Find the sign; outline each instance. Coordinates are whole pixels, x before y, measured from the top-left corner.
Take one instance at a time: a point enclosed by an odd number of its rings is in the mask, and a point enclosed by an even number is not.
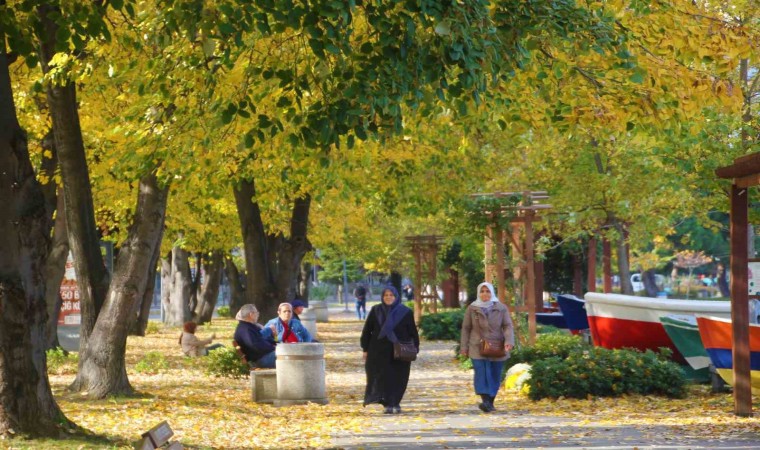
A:
[[[760,262],[748,262],[748,294],[751,296],[760,296]]]

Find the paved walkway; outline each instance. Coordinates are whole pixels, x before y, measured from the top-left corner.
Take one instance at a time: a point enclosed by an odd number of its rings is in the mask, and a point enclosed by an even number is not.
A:
[[[324,337],[328,359],[328,388],[340,386],[340,392],[331,391],[331,401],[344,401],[354,405],[366,418],[366,428],[333,436],[333,444],[340,449],[404,449],[408,448],[431,449],[541,448],[548,449],[642,449],[646,448],[693,449],[760,449],[760,419],[753,433],[694,432],[695,427],[682,427],[665,424],[627,424],[615,426],[570,412],[563,417],[530,414],[520,408],[531,400],[508,392],[496,399],[497,412],[487,416],[476,408],[478,399],[472,392],[471,381],[472,373],[458,369],[452,359],[454,343],[448,342],[422,342],[420,358],[413,365],[409,386],[399,415],[383,415],[381,405],[361,406],[364,386],[363,368],[357,341],[363,323],[356,321],[355,315],[336,308],[330,308],[331,322],[347,321],[331,327]]]

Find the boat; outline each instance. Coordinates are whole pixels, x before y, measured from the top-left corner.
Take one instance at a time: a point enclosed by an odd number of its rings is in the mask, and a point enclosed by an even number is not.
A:
[[[697,315],[696,319],[702,341],[716,371],[726,383],[733,386],[733,364],[732,345],[733,341],[732,324],[730,319]],[[751,386],[753,394],[760,395],[760,324],[750,324],[750,356]]]
[[[684,372],[687,378],[694,381],[703,382],[709,382],[711,377],[709,369],[710,358],[702,342],[697,324],[696,316],[688,315],[668,315],[659,318],[666,332],[676,348],[685,359],[688,365],[684,367]]]
[[[561,329],[568,329],[564,316],[561,312],[548,312],[546,313],[535,313],[536,321],[539,324],[546,325]]]
[[[686,361],[666,332],[659,317],[670,315],[706,315],[726,318],[730,318],[730,301],[689,300],[643,297],[615,294],[587,293],[585,296],[588,319],[594,345],[610,349],[625,348],[635,348],[643,351],[648,350],[656,351],[663,346],[673,350],[673,359],[681,363]]]
[[[576,332],[589,329],[589,325],[586,308],[586,302],[582,299],[570,294],[561,294],[557,296],[557,303],[564,317],[568,329]]]

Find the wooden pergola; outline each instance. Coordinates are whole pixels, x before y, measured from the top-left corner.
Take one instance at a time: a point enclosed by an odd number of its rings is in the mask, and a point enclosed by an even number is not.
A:
[[[541,210],[551,209],[551,205],[542,203],[549,198],[547,191],[521,191],[517,192],[474,193],[471,197],[490,197],[499,198],[519,196],[520,200],[515,206],[504,206],[498,211],[482,211],[483,215],[504,215],[510,217],[511,230],[494,230],[493,226],[486,229],[485,246],[485,255],[486,259],[485,274],[486,281],[492,282],[494,271],[497,279],[497,291],[505,305],[512,303],[513,311],[528,312],[529,324],[529,343],[535,343],[537,305],[542,304],[542,295],[543,275],[542,270],[536,271],[533,223],[542,219],[538,214]],[[506,285],[504,245],[509,240],[513,254],[521,256],[523,263],[512,272],[515,279],[524,281],[522,293],[523,305],[518,305],[517,298],[510,302],[512,295],[507,293]],[[541,281],[539,286],[536,280]]]
[[[716,174],[719,178],[732,179],[730,198],[730,240],[731,312],[733,341],[732,349],[734,388],[734,410],[736,415],[747,417],[752,416],[751,371],[750,365],[749,314],[748,267],[748,206],[749,188],[760,185],[760,152],[735,159],[733,164],[716,170]]]
[[[443,241],[443,237],[438,235],[418,235],[406,237],[407,244],[410,248],[414,257],[415,265],[415,284],[414,289],[415,295],[414,320],[418,326],[422,312],[422,304],[424,300],[430,304],[431,312],[437,312],[437,257],[438,251]]]

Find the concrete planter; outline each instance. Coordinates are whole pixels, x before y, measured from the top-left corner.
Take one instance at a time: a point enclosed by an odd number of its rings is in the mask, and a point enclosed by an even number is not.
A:
[[[277,398],[274,402],[274,406],[284,406],[310,403],[327,404],[325,373],[324,345],[320,343],[296,343],[292,344],[278,344],[276,348]]]

